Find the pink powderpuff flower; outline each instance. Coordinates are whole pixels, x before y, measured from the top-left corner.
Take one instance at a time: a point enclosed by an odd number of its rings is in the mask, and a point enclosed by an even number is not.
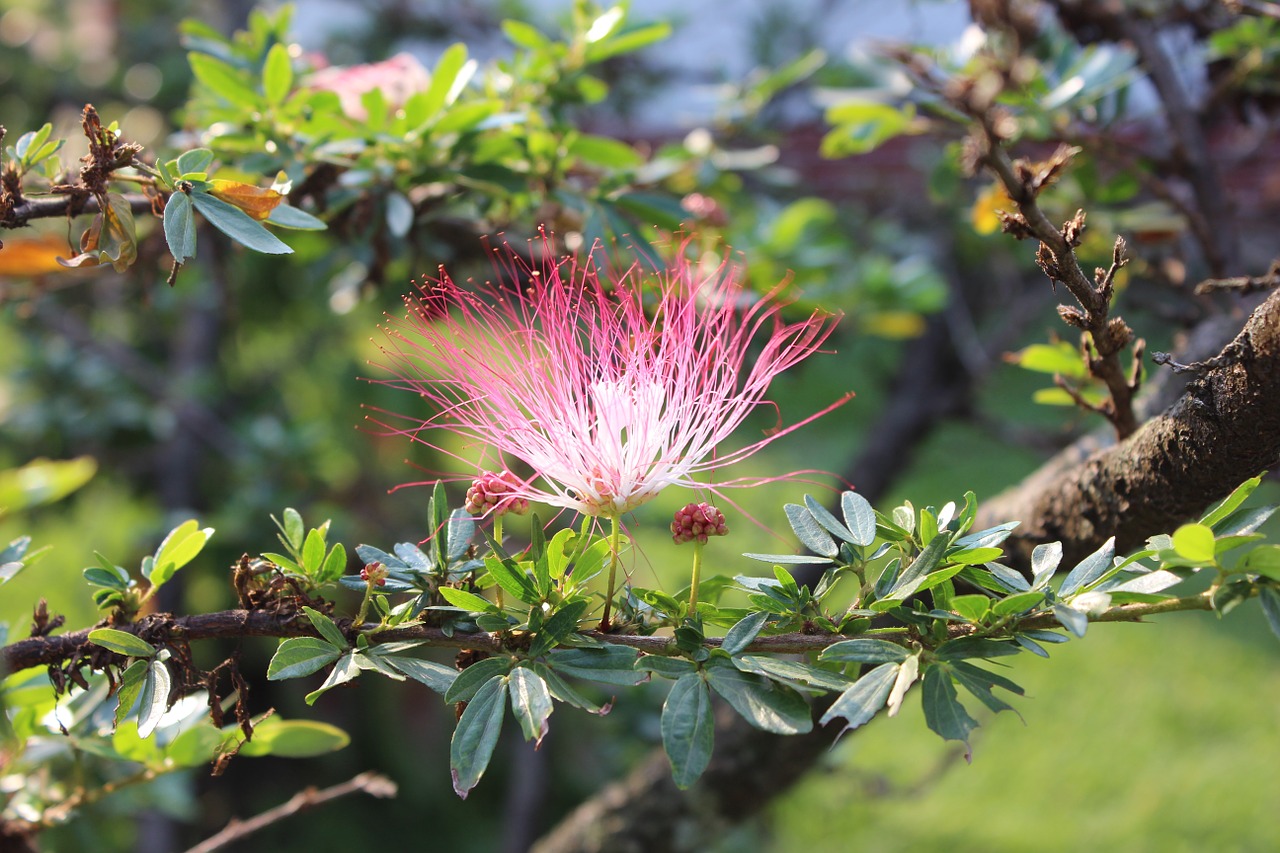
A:
[[[429,87],[431,74],[412,54],[400,53],[384,61],[347,67],[335,66],[320,69],[311,76],[309,83],[312,89],[332,91],[338,95],[344,114],[360,122],[367,118],[367,111],[362,101],[362,95],[374,89],[380,89],[386,103],[393,108],[403,106],[410,96]]]
[[[773,441],[848,401],[851,393],[805,420],[720,456],[716,450],[752,411],[763,405],[771,379],[819,350],[834,328],[836,316],[818,312],[796,323],[780,318],[782,284],[762,297],[744,290],[741,269],[726,261],[709,270],[683,256],[686,245],[667,269],[655,275],[636,266],[602,277],[593,251],[530,267],[507,246],[505,269],[524,280],[507,290],[490,283],[464,290],[444,272],[406,298],[407,316],[383,328],[391,344],[382,348],[386,369],[398,378],[374,381],[414,392],[436,408],[428,419],[378,412],[410,422],[404,428],[377,421],[382,426],[443,451],[428,434],[444,429],[493,452],[504,470],[516,458],[537,473],[526,483],[512,477],[505,495],[567,508],[586,515],[616,519],[673,485],[706,490],[748,486],[783,478],[714,480],[714,471],[749,457]]]

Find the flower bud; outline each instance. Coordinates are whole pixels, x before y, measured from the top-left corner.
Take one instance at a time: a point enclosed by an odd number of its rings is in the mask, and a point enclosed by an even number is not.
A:
[[[676,512],[671,527],[674,542],[678,544],[694,541],[705,544],[711,536],[726,536],[728,531],[724,516],[721,511],[707,503],[702,503],[691,503]]]
[[[512,491],[520,485],[515,475],[509,471],[496,473],[484,471],[473,483],[466,493],[464,509],[474,515],[488,514],[501,515],[511,512],[517,515],[524,515],[530,510],[530,504],[528,499],[512,495]]]
[[[362,581],[379,586],[384,586],[389,575],[389,571],[383,563],[375,561],[368,564],[361,569],[360,576]]]

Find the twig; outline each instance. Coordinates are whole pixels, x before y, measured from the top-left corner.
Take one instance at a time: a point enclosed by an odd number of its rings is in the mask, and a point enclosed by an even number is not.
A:
[[[240,840],[272,824],[288,818],[303,811],[323,805],[333,800],[350,794],[362,792],[380,798],[391,798],[397,795],[397,786],[392,780],[378,773],[364,772],[343,783],[319,790],[309,787],[298,793],[281,805],[265,811],[250,819],[243,821],[233,818],[224,829],[197,845],[190,848],[186,853],[212,853]]]
[[[31,220],[50,218],[59,218],[79,215],[83,213],[97,213],[100,209],[100,201],[95,197],[68,193],[63,196],[29,199],[13,206],[0,220],[0,228],[15,229],[26,226]],[[135,214],[149,213],[154,209],[152,199],[146,195],[130,193],[122,195]]]
[[[1280,259],[1273,261],[1266,274],[1259,276],[1241,276],[1218,279],[1209,279],[1198,284],[1193,292],[1197,295],[1203,295],[1220,291],[1233,291],[1243,294],[1273,290],[1280,286]]]

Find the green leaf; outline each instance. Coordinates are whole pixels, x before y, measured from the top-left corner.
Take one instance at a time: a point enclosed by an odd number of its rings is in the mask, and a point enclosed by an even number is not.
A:
[[[733,665],[742,671],[754,673],[769,678],[817,688],[827,691],[842,691],[852,683],[850,679],[838,673],[795,661],[767,655],[742,655],[731,658]]]
[[[946,562],[962,565],[981,565],[999,558],[1003,553],[1002,548],[968,548],[949,552],[945,558]]]
[[[1260,586],[1258,592],[1260,603],[1264,614],[1271,629],[1276,636],[1280,638],[1280,593],[1272,586]]]
[[[319,231],[328,229],[326,223],[322,220],[298,208],[285,203],[280,203],[270,211],[266,221],[277,226],[293,230]]]
[[[778,734],[788,735],[809,732],[812,728],[812,719],[809,706],[795,690],[760,676],[740,671],[726,661],[708,665],[705,671],[708,682],[739,714],[756,728]]]
[[[192,203],[189,195],[181,191],[173,193],[165,203],[163,222],[165,237],[171,254],[180,265],[196,255],[197,235]]]
[[[570,154],[589,164],[620,170],[636,168],[644,163],[644,158],[629,145],[616,139],[580,133],[569,147]]]
[[[803,506],[795,504],[786,504],[784,508],[791,527],[802,544],[809,550],[824,557],[832,558],[839,554],[839,549],[834,540],[823,528],[809,511]]]
[[[304,758],[317,756],[341,749],[349,744],[351,738],[342,730],[328,723],[306,720],[287,720],[271,717],[255,726],[253,739],[241,745],[238,755],[257,757],[269,755],[286,758]]]
[[[214,152],[207,148],[197,148],[185,152],[176,159],[176,166],[179,177],[191,174],[205,174],[214,160]]]
[[[699,673],[687,673],[675,682],[664,704],[661,719],[661,732],[664,749],[672,766],[673,780],[679,789],[687,789],[699,778],[710,762],[714,739],[714,724],[709,688]]]
[[[282,680],[306,676],[315,673],[340,657],[345,647],[336,647],[324,640],[312,637],[296,637],[283,640],[270,661],[267,672],[267,680]]]
[[[1242,509],[1232,513],[1226,518],[1214,526],[1215,534],[1220,537],[1248,534],[1255,532],[1261,525],[1275,513],[1277,506],[1265,506],[1248,509]]]
[[[1024,691],[1014,682],[968,663],[956,662],[950,666],[951,672],[957,682],[977,698],[991,711],[997,713],[1007,710],[1014,710],[1012,706],[992,693],[992,687],[999,686],[1018,695],[1024,695]]]
[[[969,734],[979,724],[972,719],[959,701],[949,670],[937,664],[926,667],[922,690],[922,703],[927,726],[945,740],[956,740],[964,743],[966,748],[966,760],[971,760],[971,748],[969,744]]]
[[[275,43],[267,54],[262,77],[263,87],[267,102],[273,106],[281,104],[289,93],[293,82],[293,69],[287,46],[281,43]]]
[[[589,44],[586,51],[586,58],[588,62],[596,63],[615,55],[634,51],[667,38],[673,30],[669,23],[662,22],[643,26],[617,35],[611,38],[601,40]]]
[[[1058,594],[1060,598],[1068,598],[1077,593],[1085,590],[1103,577],[1112,567],[1115,554],[1115,540],[1112,536],[1096,551],[1082,560],[1067,576],[1060,587]]]
[[[535,657],[545,654],[556,646],[563,640],[576,632],[579,620],[588,607],[589,602],[580,599],[567,604],[554,612],[543,624],[530,646],[529,655]]]
[[[225,736],[218,728],[207,722],[201,722],[182,731],[163,749],[165,759],[178,767],[198,767],[213,760],[225,740]]]
[[[1018,647],[1010,642],[978,637],[962,637],[947,642],[940,646],[934,654],[938,660],[955,660],[971,658],[981,658],[986,659],[1014,655],[1018,654]]]
[[[874,510],[869,502],[858,493],[851,491],[845,491],[841,497],[841,504],[842,512],[846,525],[853,535],[854,544],[865,547],[873,544],[876,534],[876,520]]]
[[[361,668],[355,650],[350,650],[341,656],[336,663],[321,687],[305,696],[304,700],[307,705],[312,705],[322,694],[335,687],[352,680],[359,676]]]
[[[1013,355],[1012,360],[1024,369],[1045,374],[1054,374],[1073,379],[1086,379],[1089,375],[1087,363],[1077,347],[1066,341],[1061,341],[1055,344],[1033,344]]]
[[[291,507],[287,507],[283,513],[283,522],[271,516],[273,521],[281,531],[283,542],[289,550],[297,552],[301,550],[305,531],[305,527],[300,514]]]
[[[938,568],[942,561],[946,551],[950,545],[951,535],[945,533],[935,536],[898,578],[891,588],[881,598],[888,600],[903,600],[915,593],[923,582],[926,576]]]
[[[967,621],[973,623],[981,623],[991,609],[991,599],[982,594],[958,595],[951,600],[951,609]]]
[[[653,672],[665,678],[677,679],[696,670],[695,665],[687,659],[670,657],[659,655],[643,655],[635,662],[634,667],[639,671]]]
[[[726,634],[720,648],[731,655],[736,655],[751,644],[764,626],[770,614],[764,611],[760,611],[751,614],[738,621]]]
[[[876,664],[887,663],[900,663],[910,656],[904,648],[888,641],[869,638],[859,638],[836,643],[823,650],[819,657],[822,661],[853,662]]]
[[[131,657],[142,658],[152,658],[158,651],[153,645],[131,633],[111,628],[102,628],[91,631],[88,636],[89,641],[113,652]]]
[[[1208,525],[1193,523],[1180,526],[1172,536],[1174,550],[1184,559],[1210,567],[1216,564],[1216,553],[1214,532]]]
[[[501,28],[506,36],[514,45],[536,52],[543,52],[550,47],[551,41],[541,32],[531,25],[515,20],[502,20]]]
[[[1245,481],[1235,488],[1232,493],[1200,519],[1201,524],[1214,527],[1230,515],[1243,504],[1246,499],[1257,489],[1261,482],[1262,477],[1258,476]]]
[[[67,460],[36,459],[15,469],[0,470],[0,511],[15,511],[57,501],[78,489],[94,476],[98,465],[92,457],[83,456]],[[5,562],[18,559],[17,555],[0,559]]]
[[[1031,586],[1035,589],[1039,589],[1046,585],[1056,571],[1061,561],[1063,553],[1062,543],[1056,541],[1037,545],[1032,554],[1032,568],[1033,578]]]
[[[1037,590],[1013,595],[995,602],[990,609],[997,618],[1030,610],[1040,604],[1044,597],[1044,593]]]
[[[386,663],[405,675],[427,686],[438,693],[446,694],[458,676],[458,672],[452,668],[432,661],[397,655],[389,655],[384,658]]]
[[[512,665],[512,660],[506,656],[486,658],[476,662],[460,672],[444,696],[445,702],[452,703],[470,701],[480,688],[492,678],[505,675]]]
[[[193,519],[184,522],[169,533],[155,552],[155,566],[149,578],[153,586],[160,586],[171,578],[175,572],[185,566],[198,555],[214,532],[212,528],[199,528],[198,522]]]
[[[207,55],[193,52],[187,55],[193,73],[197,80],[211,92],[233,105],[243,107],[251,107],[259,103],[261,99],[240,74],[227,64]]]
[[[527,604],[536,604],[540,602],[541,598],[534,584],[524,569],[513,560],[505,560],[490,556],[485,561],[486,567],[495,580],[506,592]]]
[[[1054,615],[1058,622],[1077,638],[1084,638],[1088,625],[1088,615],[1063,604],[1056,604],[1053,609]]]
[[[547,664],[559,673],[602,683],[624,686],[634,686],[647,680],[647,676],[635,668],[638,653],[633,649],[616,645],[605,644],[601,649],[568,649],[552,651],[547,658]]]
[[[893,686],[897,679],[900,665],[896,663],[884,663],[864,675],[844,691],[826,711],[820,721],[824,725],[834,719],[842,718],[847,721],[842,733],[857,728],[870,721],[886,703]]]
[[[222,201],[205,192],[194,191],[189,195],[196,209],[215,227],[233,240],[253,250],[267,254],[291,254],[294,250],[281,241],[260,224],[237,207]]]
[[[510,673],[509,686],[511,706],[526,740],[533,740],[539,747],[548,730],[547,721],[553,710],[552,698],[547,683],[535,672],[527,666],[517,666]]]
[[[908,103],[901,108],[882,103],[867,101],[850,101],[830,107],[827,111],[826,119],[833,127],[822,140],[820,149],[823,156],[829,158],[840,158],[869,152],[890,139],[902,134],[921,132],[923,128],[916,118],[914,105]]]
[[[488,612],[497,614],[502,612],[494,602],[476,594],[458,588],[441,586],[437,589],[440,594],[449,604],[471,612]]]
[[[304,540],[301,563],[304,570],[309,576],[315,576],[323,565],[326,543],[324,534],[318,529],[311,529]]]
[[[491,758],[499,737],[505,714],[508,679],[503,676],[494,676],[482,684],[468,703],[455,729],[450,745],[450,763],[454,789],[458,796],[464,799],[480,780]]]
[[[316,577],[317,582],[324,583],[334,582],[339,579],[345,571],[347,563],[347,556],[345,548],[341,543],[337,543],[333,547]]]
[[[139,698],[138,723],[138,736],[145,739],[155,730],[168,707],[168,701],[171,688],[171,675],[162,661],[152,659],[148,665]]]
[[[349,645],[344,636],[330,617],[308,606],[303,606],[303,611],[312,625],[322,637],[334,646],[340,649],[347,649]]]
[[[122,673],[117,691],[117,706],[113,721],[115,725],[119,726],[123,718],[132,711],[142,691],[149,667],[149,661],[145,659],[134,660]]]

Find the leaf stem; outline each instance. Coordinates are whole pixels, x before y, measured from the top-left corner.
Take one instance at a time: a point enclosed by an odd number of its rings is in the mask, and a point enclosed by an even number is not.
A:
[[[688,606],[690,616],[695,616],[697,612],[697,599],[701,573],[704,542],[694,540],[694,546],[692,574]]]
[[[610,535],[610,561],[606,595],[604,607],[598,630],[603,633],[608,632],[610,625],[610,616],[616,581],[616,571],[619,559],[621,525],[620,518],[616,515],[611,518],[612,528]]]

